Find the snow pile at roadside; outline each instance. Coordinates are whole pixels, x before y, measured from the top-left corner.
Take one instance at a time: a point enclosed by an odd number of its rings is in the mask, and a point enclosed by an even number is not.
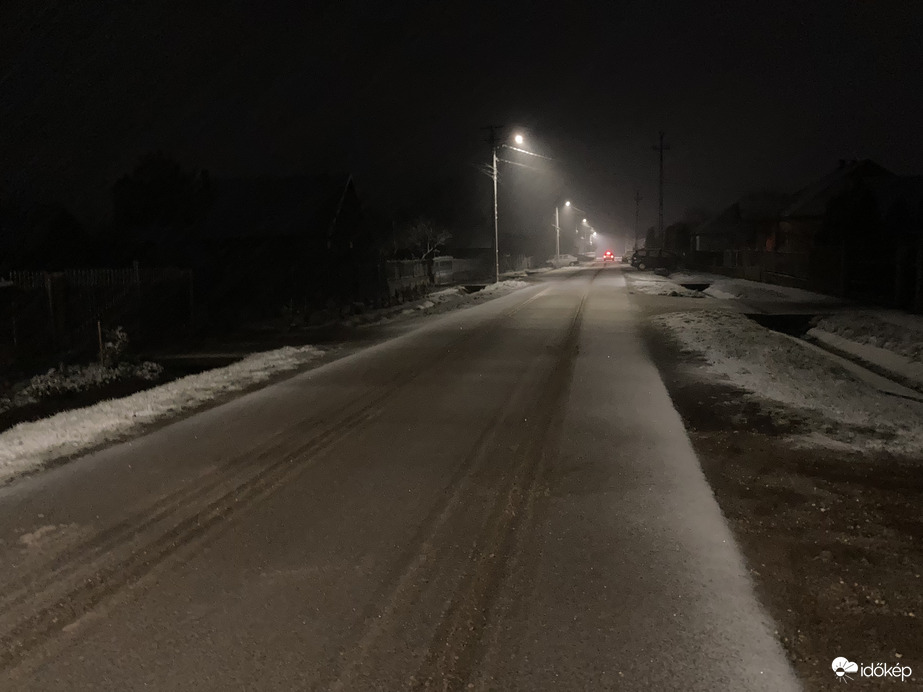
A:
[[[675,283],[684,284],[694,283],[701,284],[711,284],[703,292],[707,295],[717,299],[732,300],[821,304],[842,302],[837,298],[801,289],[702,272],[680,271],[670,274],[669,279]]]
[[[833,334],[852,342],[868,345],[890,351],[913,361],[923,361],[923,317],[898,313],[861,311],[836,314],[818,319],[814,325],[816,329]]]
[[[473,296],[505,293],[527,287],[529,283],[525,281],[513,279],[509,279],[487,285],[482,290],[472,294]]]
[[[712,297],[720,299],[735,299],[743,301],[820,304],[842,302],[838,298],[791,287],[782,286],[754,281],[711,275],[711,284],[704,292]],[[702,279],[701,283],[708,283],[709,279],[698,277]]]
[[[163,374],[163,367],[151,361],[138,364],[123,363],[113,367],[96,364],[65,366],[61,368],[53,368],[43,374],[32,377],[27,384],[20,389],[10,398],[0,397],[0,412],[35,403],[45,398],[66,393],[73,393],[95,389],[120,380],[139,379],[154,382]]]
[[[630,292],[642,293],[649,295],[679,297],[702,298],[706,296],[700,291],[687,289],[672,280],[653,276],[640,278],[634,275],[627,275],[628,281],[628,285]]]
[[[0,434],[0,483],[36,468],[53,459],[85,451],[102,443],[120,438],[141,427],[176,413],[194,408],[223,394],[241,390],[268,379],[277,373],[295,369],[319,357],[323,352],[313,346],[287,347],[272,351],[254,354],[232,365],[189,376],[119,399],[101,402],[93,406],[64,412],[43,420],[20,424]]]
[[[706,372],[746,391],[756,400],[763,402],[771,412],[781,406],[794,411],[813,432],[798,439],[802,443],[878,450],[882,449],[910,455],[923,454],[923,404],[886,395],[863,383],[834,361],[790,338],[759,326],[740,314],[714,311],[672,313],[651,318],[654,325],[672,334],[687,352],[695,353],[706,361]]]

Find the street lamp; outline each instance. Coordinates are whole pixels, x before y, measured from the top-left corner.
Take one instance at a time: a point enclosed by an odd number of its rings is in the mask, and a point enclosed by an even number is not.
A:
[[[556,241],[556,254],[555,258],[557,264],[560,260],[560,234],[559,211],[559,205],[555,205],[555,219]],[[571,202],[569,200],[564,202],[564,206],[569,207],[571,206]]]
[[[490,173],[493,181],[494,207],[495,253],[495,282],[499,284],[499,265],[498,200],[498,150],[504,147],[530,156],[548,160],[553,160],[548,157],[517,147],[510,146],[506,141],[498,140],[494,133],[496,127],[490,127],[490,141],[492,152],[492,164]],[[523,135],[517,133],[511,140],[517,145],[523,145],[524,141]],[[523,165],[510,161],[506,162],[518,165]]]
[[[556,249],[556,262],[560,262],[560,230],[559,213],[560,205],[556,205],[555,210]],[[566,200],[563,206],[583,212],[584,210],[572,204],[571,200]],[[579,233],[579,230],[575,228],[575,233]],[[583,219],[583,223],[586,224],[586,219]]]

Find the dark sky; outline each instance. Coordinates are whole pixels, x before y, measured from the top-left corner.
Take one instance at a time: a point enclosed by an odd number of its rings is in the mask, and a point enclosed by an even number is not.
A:
[[[748,191],[769,188],[792,190],[829,171],[839,158],[871,158],[899,173],[923,173],[923,5],[917,1],[821,0],[655,2],[388,2],[344,0],[321,2],[111,0],[79,3],[3,0],[0,7],[0,175],[7,189],[62,200],[88,220],[106,209],[109,186],[148,150],[163,149],[189,166],[229,175],[347,170],[353,173],[364,199],[385,209],[452,206],[463,220],[466,205],[480,204],[490,182],[477,168],[490,157],[481,127],[495,124],[524,129],[531,149],[555,158],[554,163],[534,160],[544,171],[502,166],[501,214],[507,223],[526,230],[551,222],[556,194],[575,199],[601,231],[628,233],[633,225],[635,188],[642,194],[641,227],[656,223],[657,159],[652,147],[661,128],[667,132],[666,222],[677,220],[689,207],[721,208]]]

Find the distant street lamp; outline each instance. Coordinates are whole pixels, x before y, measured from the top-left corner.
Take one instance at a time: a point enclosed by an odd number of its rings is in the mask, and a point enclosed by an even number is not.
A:
[[[559,214],[560,206],[556,204],[555,211],[555,220],[556,242],[556,262],[559,262],[560,258],[560,229]],[[583,212],[584,210],[572,204],[570,200],[564,201],[564,206],[570,208]],[[575,229],[575,233],[579,233],[579,229]],[[583,223],[586,224],[586,219],[583,219]]]

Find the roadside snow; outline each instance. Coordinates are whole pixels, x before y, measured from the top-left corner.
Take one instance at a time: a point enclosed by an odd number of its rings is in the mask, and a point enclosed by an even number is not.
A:
[[[514,279],[504,280],[497,283],[488,284],[485,288],[478,292],[473,294],[473,296],[504,293],[524,288],[530,285],[528,282]]]
[[[706,296],[700,291],[687,289],[673,281],[673,276],[669,279],[660,277],[656,275],[640,277],[634,274],[627,274],[629,292],[643,293],[649,295],[680,297],[703,298]]]
[[[831,304],[842,303],[841,299],[801,289],[730,277],[717,274],[682,271],[671,273],[668,280],[681,284],[695,283],[710,284],[703,292],[716,299],[764,302],[777,302],[823,304]]]
[[[706,362],[705,370],[708,374],[746,391],[751,398],[762,403],[771,415],[785,418],[792,413],[813,430],[809,435],[800,435],[797,440],[800,444],[839,447],[845,445],[858,450],[886,450],[914,456],[923,455],[923,404],[883,394],[860,380],[830,358],[786,336],[761,327],[740,314],[722,311],[673,312],[652,318],[652,324],[672,334],[686,351],[700,355]]]
[[[898,354],[911,361],[923,362],[923,317],[914,315],[884,311],[857,311],[826,316],[816,321],[815,328],[853,342],[875,347]]]
[[[923,360],[914,360],[893,351],[867,343],[861,343],[820,329],[815,327],[807,332],[807,336],[828,347],[842,353],[847,354],[854,360],[876,367],[879,372],[883,371],[913,387],[919,391],[923,391]]]
[[[0,434],[0,483],[37,468],[53,459],[86,451],[102,443],[121,438],[145,425],[196,407],[223,394],[241,390],[268,379],[277,373],[295,369],[319,357],[323,352],[313,346],[287,347],[272,351],[254,354],[232,365],[189,376],[119,399],[101,402],[93,406],[64,412],[43,420],[20,424]]]

